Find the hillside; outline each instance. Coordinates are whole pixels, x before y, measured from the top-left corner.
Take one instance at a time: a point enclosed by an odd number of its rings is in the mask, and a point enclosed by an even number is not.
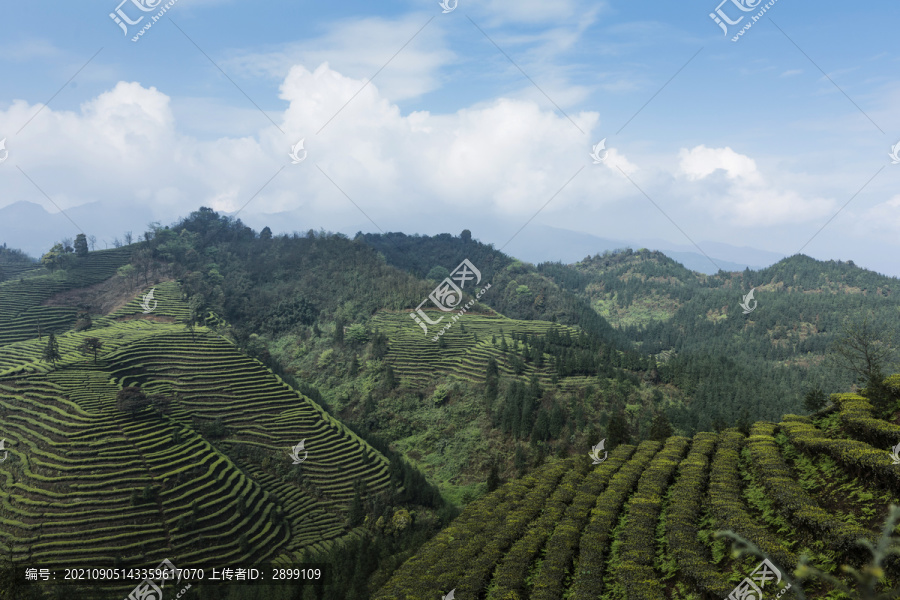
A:
[[[814,564],[856,589],[851,577],[836,566],[847,563],[859,569],[872,556],[855,543],[860,537],[877,542],[891,502],[897,503],[900,477],[888,451],[900,437],[897,422],[872,419],[872,407],[861,395],[835,394],[832,406],[810,418],[788,414],[778,423],[756,422],[747,434],[733,430],[612,447],[598,466],[587,455],[552,461],[531,475],[507,484],[468,506],[461,516],[407,561],[374,597],[380,599],[437,597],[454,589],[457,598],[651,600],[724,598],[759,567],[760,557],[734,558],[728,551],[731,541],[712,535],[719,530],[731,530],[758,546],[784,576],[790,576],[805,553]],[[819,576],[802,583],[808,598],[834,598],[832,585]],[[891,558],[880,590],[900,594],[900,564]],[[787,582],[781,577],[763,585],[765,598],[773,597]],[[892,388],[895,409],[900,408],[900,374],[885,382]],[[796,588],[779,597],[797,598]]]
[[[75,309],[43,304],[60,292],[95,283],[115,273],[130,254],[124,249],[93,253],[77,261],[68,272],[47,273],[40,270],[0,284],[2,335],[0,350],[0,434],[9,457],[0,464],[0,550],[3,560],[33,566],[148,566],[167,558],[180,567],[223,561],[287,564],[323,557],[365,537],[355,506],[362,488],[373,503],[366,508],[376,516],[419,505],[441,506],[436,497],[418,499],[419,487],[393,455],[387,457],[214,330],[215,315],[190,325],[191,311],[177,282],[163,282],[154,287],[153,311],[145,315],[140,302],[149,289],[109,315],[78,316]],[[86,587],[86,598],[124,597],[135,586],[119,584],[102,593]],[[148,404],[123,406],[122,391],[137,390]],[[292,465],[290,451],[303,439],[307,453],[301,465]],[[0,568],[0,598],[11,589]],[[47,359],[52,334],[59,356]],[[417,532],[435,517],[422,512]],[[79,590],[66,585],[66,597],[79,597]],[[97,355],[83,345],[94,339]]]
[[[628,250],[591,257],[573,265],[541,264],[537,269],[564,289],[584,299],[642,351],[657,357],[661,381],[675,385],[689,397],[690,412],[670,415],[674,425],[687,431],[690,422],[699,430],[712,428],[718,422],[730,423],[746,409],[751,419],[777,419],[781,413],[799,411],[801,397],[808,388],[848,389],[855,381],[824,361],[848,321],[868,313],[871,328],[888,337],[897,334],[900,311],[900,281],[844,263],[819,261],[800,255],[787,258],[767,269],[709,276],[690,271],[659,252]],[[753,288],[752,312],[745,314],[739,304]]]
[[[454,503],[484,492],[484,477],[495,460],[504,475],[527,471],[547,455],[587,445],[592,433],[617,418],[628,421],[626,436],[647,434],[660,403],[677,393],[671,389],[658,390],[648,377],[653,362],[615,338],[618,334],[584,303],[524,265],[464,236],[427,238],[450,271],[468,257],[481,265],[481,283],[488,291],[476,301],[468,287],[462,294],[471,304],[466,315],[435,343],[410,317],[437,284],[393,265],[360,236],[353,240],[325,232],[274,236],[266,228],[258,233],[209,209],[201,209],[171,227],[156,227],[134,251],[133,275],[140,279],[148,272],[178,281],[194,316],[214,314],[223,334],[368,439],[374,436],[418,465]],[[442,453],[434,438],[436,431],[446,431],[441,443],[458,449],[456,462],[437,468]],[[429,305],[424,307],[434,320],[446,314]],[[425,251],[411,246],[406,256],[427,256]],[[518,314],[514,317],[499,313],[493,304]],[[487,376],[492,364],[497,364],[496,378]],[[440,367],[430,375],[426,363]],[[558,340],[546,337],[555,328]]]

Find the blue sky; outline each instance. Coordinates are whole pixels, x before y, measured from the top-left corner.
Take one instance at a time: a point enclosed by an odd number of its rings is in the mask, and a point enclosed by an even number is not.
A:
[[[789,254],[799,251],[823,259],[851,259],[860,265],[900,277],[900,168],[888,155],[900,138],[900,68],[895,29],[900,12],[897,2],[840,3],[779,0],[735,43],[730,38],[766,3],[728,0],[720,9],[733,20],[745,16],[726,36],[710,17],[719,2],[466,2],[444,15],[437,1],[316,3],[179,0],[135,42],[130,39],[161,7],[143,13],[129,0],[120,9],[133,20],[146,16],[125,35],[109,16],[120,0],[78,3],[7,3],[0,29],[0,130],[10,156],[0,165],[0,209],[21,200],[79,217],[70,236],[82,230],[109,242],[124,230],[143,231],[149,219],[168,224],[202,205],[236,213],[254,228],[269,224],[275,232],[314,229],[435,233],[470,228],[476,238],[499,245],[526,222],[621,239],[658,238],[681,244],[719,242]],[[603,137],[610,154],[598,165],[588,154]],[[301,137],[308,155],[293,165],[288,153]],[[107,218],[86,206],[94,201],[105,207]],[[46,249],[54,240],[32,240]]]

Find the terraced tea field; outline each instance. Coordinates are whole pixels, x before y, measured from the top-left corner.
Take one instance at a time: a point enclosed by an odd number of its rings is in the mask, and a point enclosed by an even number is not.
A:
[[[180,567],[226,561],[300,562],[304,552],[326,550],[359,532],[348,527],[345,518],[355,482],[363,480],[371,493],[389,486],[388,461],[310,400],[206,327],[196,327],[193,336],[180,322],[188,313],[175,282],[156,285],[157,308],[146,316],[140,306],[141,296],[108,317],[96,316],[91,330],[58,332],[60,358],[55,365],[40,358],[49,338],[44,328],[42,341],[34,337],[29,317],[50,314],[39,304],[48,296],[75,284],[68,279],[42,275],[0,286],[4,324],[24,319],[26,323],[0,335],[0,435],[10,456],[0,466],[0,551],[32,566],[155,566],[166,557]],[[168,409],[159,412],[150,407],[133,415],[117,408],[116,394],[125,386],[138,386],[148,394],[169,398]],[[104,344],[96,359],[78,350],[85,338],[96,337]],[[308,455],[302,464],[294,466],[289,451],[304,438]],[[134,584],[97,593],[96,598],[123,598]],[[21,307],[13,301],[24,288],[34,290]],[[116,265],[91,268],[99,279]],[[67,316],[57,321],[59,331],[72,321]]]
[[[814,419],[789,414],[779,423],[755,423],[749,437],[736,430],[669,438],[665,443],[652,441],[612,448],[606,461],[595,466],[587,456],[555,460],[525,478],[513,481],[469,505],[461,516],[409,559],[374,597],[379,600],[437,598],[455,589],[455,598],[570,600],[644,600],[724,598],[761,563],[757,558],[732,559],[725,543],[711,537],[716,530],[731,530],[749,539],[770,555],[783,574],[795,569],[801,552],[811,554],[813,561],[848,581],[836,565],[847,564],[859,568],[870,555],[855,543],[861,538],[877,541],[890,503],[899,503],[900,467],[893,464],[888,449],[900,440],[900,426],[871,418],[871,405],[859,395],[832,395],[834,407]],[[804,586],[808,598],[831,598],[829,584],[813,580]],[[765,586],[763,598],[775,597],[784,583]],[[886,571],[894,585],[900,578],[896,563]],[[789,589],[781,598],[796,597]]]
[[[78,311],[76,307],[42,306],[43,302],[53,295],[70,289],[84,287],[99,283],[115,275],[117,269],[128,262],[131,252],[128,247],[94,252],[85,258],[77,260],[76,265],[67,271],[50,273],[41,268],[23,272],[19,278],[9,279],[0,283],[0,345],[26,340],[53,332],[61,332],[73,327]]]
[[[383,331],[391,341],[390,350],[386,357],[398,377],[408,379],[412,384],[428,386],[437,376],[451,374],[460,379],[476,382],[484,382],[485,368],[490,356],[496,360],[501,376],[516,377],[511,361],[512,351],[503,354],[499,348],[502,333],[512,348],[512,333],[545,336],[552,327],[560,333],[568,332],[573,336],[578,336],[579,329],[545,321],[527,321],[511,319],[501,316],[466,314],[443,335],[445,348],[431,340],[439,329],[436,325],[429,328],[430,337],[409,317],[411,313],[381,311],[373,317],[371,327]],[[543,383],[549,382],[553,372],[548,360],[541,369],[527,362],[519,379],[528,379],[535,373]],[[573,377],[568,383],[563,379],[562,385],[580,386],[582,378]],[[441,315],[436,313],[429,316],[434,320]]]

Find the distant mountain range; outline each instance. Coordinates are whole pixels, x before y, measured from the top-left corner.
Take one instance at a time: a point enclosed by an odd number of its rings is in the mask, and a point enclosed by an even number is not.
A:
[[[707,254],[702,254],[694,246],[674,244],[665,240],[653,239],[617,240],[553,227],[537,225],[525,228],[503,251],[518,258],[535,264],[547,261],[559,261],[569,264],[608,250],[631,248],[636,250],[642,247],[662,252],[691,270],[707,274],[714,274],[720,269],[727,271],[757,270],[770,266],[785,257],[781,254],[748,247],[739,247],[722,243],[703,241],[698,244]]]
[[[758,270],[769,266],[784,258],[782,254],[750,247],[739,247],[719,242],[703,241],[698,243],[702,252],[693,246],[648,238],[612,239],[581,232],[531,223],[517,233],[515,227],[503,220],[479,218],[476,222],[467,224],[463,217],[452,217],[438,227],[457,236],[462,229],[471,228],[475,238],[521,260],[533,263],[559,261],[569,264],[608,250],[629,248],[659,250],[691,270],[711,275],[721,269],[728,271]],[[97,249],[112,247],[114,239],[130,228],[136,240],[150,222],[157,220],[169,225],[146,205],[125,205],[95,202],[68,209],[63,213],[51,213],[39,204],[21,200],[0,209],[0,241],[13,248],[18,248],[37,258],[63,237],[73,238],[81,230],[97,236]],[[306,221],[303,214],[297,211],[266,215],[242,215],[244,222],[258,230],[269,223],[274,232],[314,229],[320,228]],[[359,222],[354,226],[338,230],[352,237],[359,231],[377,232],[370,222]],[[439,232],[423,232],[432,235]]]

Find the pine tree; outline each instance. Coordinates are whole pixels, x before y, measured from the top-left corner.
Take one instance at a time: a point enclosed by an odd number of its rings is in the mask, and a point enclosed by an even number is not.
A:
[[[59,351],[59,345],[54,333],[50,333],[47,344],[42,355],[43,361],[51,362],[55,368],[57,361],[61,360],[61,355]]]
[[[811,412],[815,412],[824,407],[827,400],[826,396],[822,389],[819,386],[815,386],[808,390],[804,396],[803,403],[807,411]]]
[[[610,448],[622,444],[627,444],[631,442],[631,437],[626,417],[623,412],[616,412],[611,418],[609,424],[609,431],[608,435]]]
[[[488,358],[485,379],[485,401],[489,411],[498,395],[499,389],[499,372],[497,363],[492,356]]]
[[[487,479],[487,492],[489,493],[494,491],[500,486],[501,482],[499,475],[499,467],[497,459],[495,457],[492,461],[489,473]]]
[[[365,517],[364,505],[362,497],[363,493],[364,485],[363,481],[358,480],[354,485],[354,493],[348,516],[351,528],[362,524]]]
[[[397,381],[393,370],[391,365],[387,365],[385,369],[385,376],[384,380],[386,388],[390,390],[395,388],[397,384]]]
[[[344,339],[344,321],[339,317],[335,319],[333,339],[334,343],[339,346],[343,345]]]
[[[673,428],[666,415],[663,411],[658,411],[654,417],[651,426],[649,434],[651,440],[662,441],[673,435]]]

